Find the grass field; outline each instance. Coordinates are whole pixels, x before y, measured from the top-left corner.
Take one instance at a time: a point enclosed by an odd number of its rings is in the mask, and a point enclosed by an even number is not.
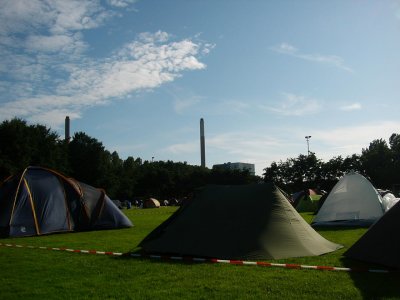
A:
[[[387,274],[287,269],[270,267],[250,266],[240,266],[220,264],[169,262],[145,259],[74,253],[36,249],[0,247],[0,299],[261,299],[400,299],[400,275],[396,273]],[[136,226],[128,229],[51,235],[36,237],[1,239],[0,243],[10,243],[26,245],[121,252],[133,251],[141,240],[155,227],[170,216],[177,209],[173,207],[165,207],[158,209],[140,209],[123,210]],[[332,266],[383,268],[379,266],[365,264],[344,258],[341,254],[364,233],[367,229],[331,229],[318,232],[331,241],[345,245],[344,249],[322,256],[280,260],[276,262]],[[303,216],[307,221],[311,221],[312,215],[304,212]]]

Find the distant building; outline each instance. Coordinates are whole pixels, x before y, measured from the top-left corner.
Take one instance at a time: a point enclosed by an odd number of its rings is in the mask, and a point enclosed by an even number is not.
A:
[[[255,175],[255,166],[254,164],[238,162],[233,163],[229,162],[228,163],[220,164],[213,165],[213,169],[219,169],[236,170],[245,171],[243,170],[248,170],[251,175]]]

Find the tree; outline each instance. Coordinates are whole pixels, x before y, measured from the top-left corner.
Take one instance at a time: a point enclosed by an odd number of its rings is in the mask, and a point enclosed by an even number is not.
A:
[[[42,125],[27,125],[26,121],[15,118],[10,121],[7,120],[0,124],[0,176],[3,177],[13,174],[31,165],[38,165],[43,167],[54,168],[61,167],[61,171],[68,170],[68,163],[66,160],[66,155],[63,141],[59,141],[59,136],[54,132]]]
[[[390,188],[391,184],[391,174],[393,174],[392,158],[392,154],[385,140],[382,139],[378,139],[371,142],[368,148],[362,150],[361,161],[366,173],[370,178],[374,186],[381,188]]]
[[[135,192],[139,175],[139,168],[141,164],[141,159],[135,159],[130,155],[122,164],[122,169],[119,175],[119,182],[120,180],[119,190],[117,194],[117,197],[122,200],[127,199],[131,199],[135,196]]]
[[[321,168],[322,164],[321,160],[316,157],[315,153],[312,152],[308,155],[304,155],[300,154],[297,158],[290,158],[283,162],[281,160],[278,164],[273,162],[270,167],[264,169],[264,181],[273,181],[274,183],[290,192],[295,192],[304,189],[317,186],[321,178]]]
[[[391,175],[392,181],[392,185],[395,184],[397,185],[400,184],[400,135],[398,134],[393,133],[390,137],[389,139],[389,143],[392,155],[392,159],[393,165],[392,164],[393,169],[393,173]]]
[[[71,142],[69,143],[68,148],[69,159],[72,176],[78,180],[97,187],[108,188],[103,185],[107,182],[106,178],[108,175],[107,171],[109,170],[110,161],[109,152],[105,151],[104,146],[97,139],[89,137],[89,136],[82,132],[75,133]]]

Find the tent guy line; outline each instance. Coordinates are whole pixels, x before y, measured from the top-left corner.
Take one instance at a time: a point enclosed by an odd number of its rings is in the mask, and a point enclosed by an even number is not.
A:
[[[154,259],[161,260],[190,262],[205,263],[219,263],[235,265],[260,266],[265,267],[274,267],[290,269],[305,270],[339,271],[350,272],[359,272],[382,273],[395,273],[399,272],[398,270],[378,269],[353,268],[325,266],[317,266],[294,264],[290,264],[274,263],[254,261],[234,260],[229,260],[209,258],[202,258],[178,256],[156,255],[136,253],[126,253],[107,251],[87,250],[83,250],[60,247],[53,247],[35,246],[14,244],[4,243],[0,243],[0,247],[19,248],[37,249],[59,251],[64,251],[72,253],[76,253],[93,254],[115,256],[126,256],[136,258]]]

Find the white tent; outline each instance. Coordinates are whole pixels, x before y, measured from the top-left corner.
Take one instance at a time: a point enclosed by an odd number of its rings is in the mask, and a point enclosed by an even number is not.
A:
[[[386,193],[382,198],[382,202],[385,213],[387,211],[397,203],[400,199],[400,198],[396,198],[392,193]]]
[[[317,226],[336,225],[341,226],[345,225],[356,226],[368,226],[372,224],[384,214],[384,209],[382,205],[382,199],[378,192],[366,178],[359,174],[355,173],[349,173],[341,178],[337,184],[333,188],[313,221],[312,225]]]

